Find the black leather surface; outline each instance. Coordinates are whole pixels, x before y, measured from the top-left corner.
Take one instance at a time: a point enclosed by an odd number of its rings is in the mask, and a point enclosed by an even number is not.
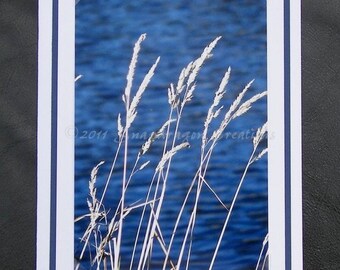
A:
[[[0,179],[1,183],[0,192],[0,270],[35,269],[35,235],[36,213],[36,130],[37,66],[37,5],[35,0],[0,0],[0,161]]]
[[[302,73],[303,85],[303,199],[304,221],[304,269],[311,270],[333,269],[340,270],[340,1],[336,0],[325,1],[313,0],[303,0],[302,17],[302,59],[303,69]]]

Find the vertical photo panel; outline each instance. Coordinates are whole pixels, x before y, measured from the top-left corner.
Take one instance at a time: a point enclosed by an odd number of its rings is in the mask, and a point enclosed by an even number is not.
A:
[[[266,1],[197,1],[125,1],[80,1],[76,6],[76,26],[75,151],[75,198],[74,253],[77,268],[124,269],[265,269],[268,263],[267,244],[268,225],[267,126],[267,32]]]

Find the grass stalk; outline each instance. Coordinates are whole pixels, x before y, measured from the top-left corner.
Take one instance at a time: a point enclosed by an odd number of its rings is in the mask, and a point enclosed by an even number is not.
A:
[[[246,175],[251,164],[253,163],[255,154],[260,142],[263,138],[266,131],[267,125],[265,124],[262,128],[258,129],[258,131],[253,141],[253,150],[248,161],[244,171],[238,185],[235,193],[232,200],[229,212],[228,213],[222,228],[213,256],[210,263],[209,270],[212,270],[217,254],[223,238],[225,232],[232,213],[237,199],[243,183]]]

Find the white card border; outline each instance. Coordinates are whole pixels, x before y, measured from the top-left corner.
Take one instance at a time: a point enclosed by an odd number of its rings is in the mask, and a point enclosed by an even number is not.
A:
[[[36,236],[37,240],[36,269],[42,270],[51,269],[73,269],[74,261],[74,246],[73,242],[74,226],[74,83],[75,9],[75,2],[66,0],[38,0],[38,108],[38,122],[37,139],[38,143],[37,166],[37,227]],[[56,108],[53,110],[51,99],[57,95]],[[53,212],[53,198],[52,194],[56,195],[56,206]],[[52,135],[54,122],[56,125],[57,136]],[[53,182],[52,175],[54,166],[56,170],[56,178]],[[55,180],[56,189],[52,184]],[[54,82],[54,76],[58,79]]]
[[[52,56],[52,9],[52,1],[48,1],[40,0],[38,8],[38,26],[39,30],[38,47],[38,109],[37,132],[37,227],[36,236],[37,240],[36,249],[36,269],[49,269],[49,254],[50,246],[49,242],[50,228],[50,188],[51,142],[50,138],[51,130],[51,112],[50,108],[51,92],[51,69],[50,71]]]
[[[284,177],[284,125],[283,121],[284,117],[284,55],[284,18],[283,1],[267,1],[267,74],[268,96],[268,131],[271,136],[268,141],[268,218],[269,240],[269,269],[282,270],[285,264],[285,249],[284,245],[285,233]]]
[[[291,224],[292,230],[291,234],[292,254],[292,269],[303,269],[303,228],[302,195],[302,103],[301,96],[302,98],[301,59],[301,0],[291,0],[290,3],[290,52],[291,74],[291,102],[290,100],[291,108],[291,176],[291,205],[295,207],[291,213]]]

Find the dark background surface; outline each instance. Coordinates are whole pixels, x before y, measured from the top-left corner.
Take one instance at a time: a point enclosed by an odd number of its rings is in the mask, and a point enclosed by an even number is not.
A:
[[[303,167],[304,211],[304,255],[305,269],[340,269],[340,264],[340,190],[339,167],[340,102],[340,4],[337,0],[329,1],[303,0],[302,24],[303,86]],[[37,1],[1,0],[0,5],[0,154],[1,159],[0,172],[1,185],[0,192],[0,261],[1,269],[35,269],[35,253],[36,153],[36,81],[37,65],[36,59],[37,41]]]
[[[36,187],[36,124],[37,70],[37,4],[35,0],[0,0],[0,161],[0,177],[1,181],[0,198],[0,269],[8,270],[23,269],[35,269],[35,263]]]
[[[303,0],[302,13],[302,45],[303,121],[303,200],[304,222],[304,269],[340,269],[340,146],[340,58],[340,2],[335,0],[329,1]]]

